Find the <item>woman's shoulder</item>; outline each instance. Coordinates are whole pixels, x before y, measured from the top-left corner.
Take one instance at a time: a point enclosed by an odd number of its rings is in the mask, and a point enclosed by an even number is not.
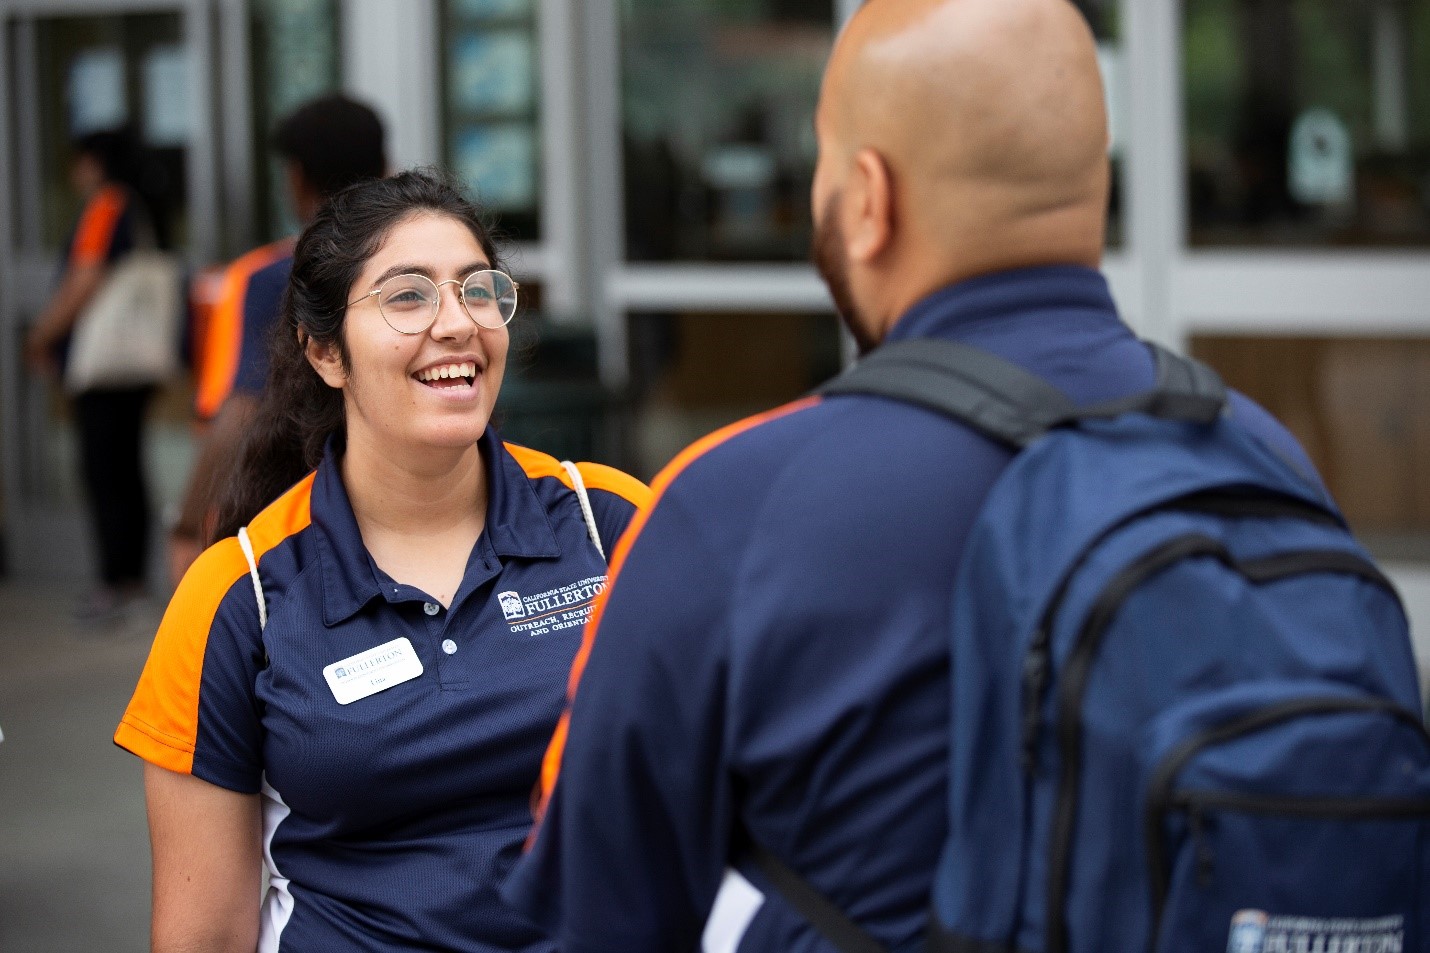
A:
[[[179,621],[190,622],[201,619],[210,624],[224,598],[236,582],[251,573],[237,538],[230,537],[218,541],[208,547],[188,568],[170,600],[165,620],[166,626]],[[207,623],[201,627],[207,629]]]
[[[257,514],[241,531],[242,537],[235,535],[222,538],[208,547],[189,569],[170,603],[170,610],[180,608],[185,615],[214,616],[220,603],[238,581],[253,574],[265,555],[311,525],[311,495],[315,473],[310,473]]]
[[[638,508],[642,508],[650,502],[651,492],[646,485],[629,474],[605,464],[581,461],[574,463],[588,492],[606,492],[618,497]],[[543,452],[508,442],[502,444],[530,480],[553,478],[574,490],[574,480],[563,461]]]
[[[314,483],[319,471],[315,470],[310,472],[260,511],[245,528],[256,556],[261,559],[261,555],[309,526],[312,521],[312,500]]]

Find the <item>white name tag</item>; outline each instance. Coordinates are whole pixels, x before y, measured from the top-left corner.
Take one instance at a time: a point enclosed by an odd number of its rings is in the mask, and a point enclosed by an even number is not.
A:
[[[329,665],[323,669],[323,674],[338,704],[346,705],[420,676],[424,670],[409,639],[403,637]]]

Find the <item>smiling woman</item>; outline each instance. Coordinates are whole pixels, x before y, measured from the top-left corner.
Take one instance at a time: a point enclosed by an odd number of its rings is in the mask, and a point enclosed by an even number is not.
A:
[[[432,465],[453,451],[475,475],[476,441],[489,421],[504,373],[509,340],[504,319],[493,327],[477,324],[476,315],[488,316],[489,309],[471,307],[463,300],[466,276],[490,271],[494,253],[483,245],[467,223],[444,214],[421,211],[398,222],[363,267],[352,288],[355,303],[348,307],[343,345],[310,339],[305,354],[326,385],[343,392],[348,454],[390,456],[395,450],[412,454]],[[441,285],[455,284],[455,294],[442,295]],[[416,282],[425,282],[428,294]]]
[[[531,824],[530,801],[544,748],[564,707],[566,680],[584,620],[606,582],[605,557],[649,493],[638,481],[598,464],[565,465],[540,452],[503,443],[489,424],[504,374],[517,292],[475,207],[438,176],[417,172],[357,185],[335,196],[298,240],[283,319],[274,332],[269,386],[220,515],[220,540],[195,563],[175,594],[115,741],[143,758],[154,858],[153,949],[551,951],[551,944],[496,896]],[[270,885],[260,904],[257,883],[265,863]],[[553,614],[549,593],[566,594]]]

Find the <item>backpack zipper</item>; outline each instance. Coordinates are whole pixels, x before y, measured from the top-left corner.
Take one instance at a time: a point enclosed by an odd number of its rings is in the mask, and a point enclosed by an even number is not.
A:
[[[1340,816],[1365,819],[1430,816],[1430,800],[1359,798],[1305,798],[1204,791],[1174,792],[1175,777],[1198,752],[1291,719],[1311,715],[1356,712],[1385,712],[1411,725],[1430,741],[1430,736],[1416,715],[1387,698],[1335,696],[1299,699],[1262,707],[1223,724],[1205,730],[1186,740],[1162,759],[1148,786],[1147,807],[1144,817],[1144,839],[1153,901],[1151,939],[1158,937],[1170,879],[1163,844],[1162,830],[1167,813],[1176,809],[1189,810],[1189,831],[1200,837],[1200,829],[1192,830],[1191,819],[1211,809],[1321,817]]]
[[[1281,494],[1251,496],[1227,487],[1195,492],[1127,515],[1091,540],[1067,569],[1051,597],[1025,652],[1022,676],[1022,766],[1029,777],[1035,770],[1037,742],[1042,728],[1041,704],[1052,670],[1051,634],[1055,617],[1073,577],[1086,559],[1105,539],[1133,521],[1152,512],[1165,511],[1206,514],[1229,518],[1296,519],[1342,531],[1346,527],[1334,514],[1317,505],[1298,498]],[[1358,560],[1361,567],[1370,571],[1375,580],[1394,593],[1394,587],[1370,565]]]
[[[1161,570],[1190,556],[1207,555],[1226,561],[1230,555],[1219,541],[1201,534],[1189,534],[1166,541],[1127,566],[1109,582],[1090,609],[1066,663],[1057,701],[1057,730],[1061,767],[1051,835],[1048,892],[1047,953],[1063,953],[1067,946],[1067,929],[1063,907],[1069,874],[1070,846],[1078,808],[1077,796],[1081,773],[1081,724],[1079,714],[1093,658],[1117,610],[1136,587]]]

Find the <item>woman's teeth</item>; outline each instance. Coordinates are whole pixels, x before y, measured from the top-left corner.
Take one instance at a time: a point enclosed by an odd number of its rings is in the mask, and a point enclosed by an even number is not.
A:
[[[472,362],[443,365],[428,368],[418,372],[415,376],[420,381],[429,383],[447,379],[460,378],[470,379],[475,377],[476,371],[476,365]]]

